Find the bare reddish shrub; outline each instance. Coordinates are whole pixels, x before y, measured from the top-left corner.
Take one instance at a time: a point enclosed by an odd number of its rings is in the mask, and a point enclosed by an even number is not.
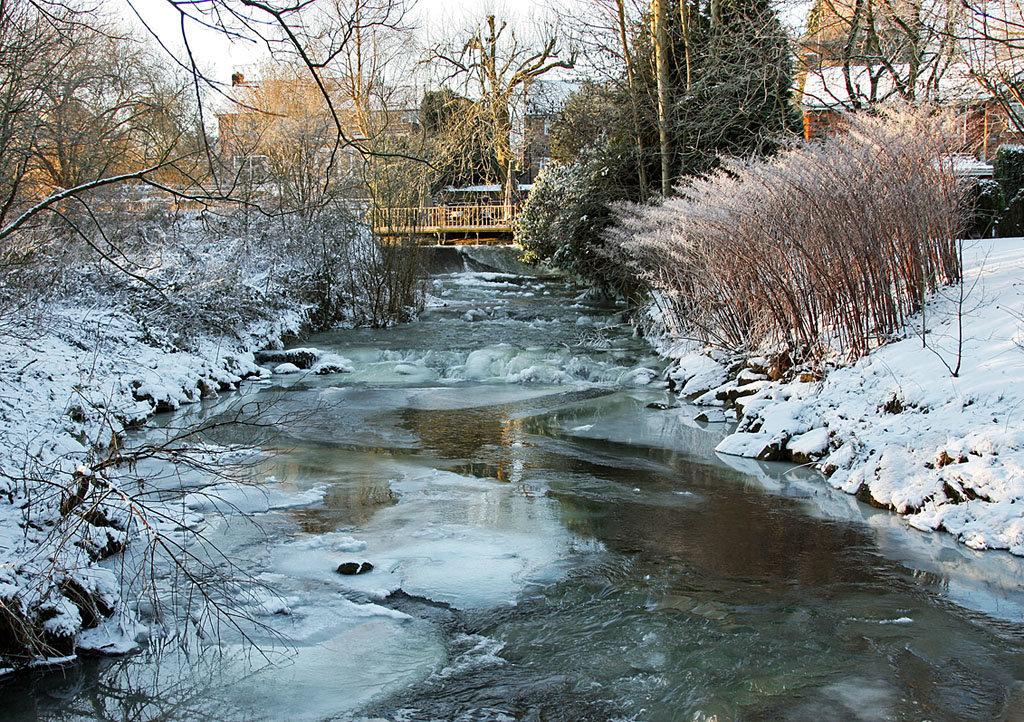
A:
[[[959,280],[960,264],[957,239],[964,224],[967,186],[954,174],[952,156],[958,145],[952,118],[923,110],[904,110],[851,117],[847,132],[819,141],[801,144],[769,160],[731,161],[717,174],[696,181],[659,206],[622,206],[617,224],[606,238],[625,253],[635,270],[670,305],[677,324],[705,342],[735,350],[787,351],[800,358],[817,358],[834,350],[850,356],[862,355],[904,326],[908,316],[919,310],[930,289]]]

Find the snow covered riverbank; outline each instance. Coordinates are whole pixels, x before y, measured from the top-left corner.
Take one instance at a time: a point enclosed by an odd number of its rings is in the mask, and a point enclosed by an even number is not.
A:
[[[766,459],[782,459],[816,464],[832,485],[867,502],[906,515],[909,525],[923,531],[945,530],[973,549],[1005,549],[1024,556],[1024,239],[969,241],[964,248],[965,296],[961,304],[959,287],[942,289],[926,306],[926,346],[921,345],[921,315],[915,318],[904,339],[886,344],[853,364],[830,369],[820,378],[810,370],[783,374],[766,359],[752,359],[727,373],[727,357],[700,352],[686,344],[665,345],[663,352],[676,360],[672,375],[682,393],[709,407],[707,420],[739,419],[737,430],[716,448],[719,453]]]
[[[124,653],[135,645],[131,613],[121,607],[121,579],[96,563],[122,550],[131,538],[132,495],[120,492],[117,474],[100,477],[93,472],[117,456],[123,432],[160,410],[169,410],[235,389],[244,378],[268,374],[255,363],[255,350],[278,343],[282,334],[297,332],[303,319],[298,311],[282,311],[275,319],[251,322],[238,334],[211,335],[195,340],[187,351],[176,347],[171,338],[159,337],[127,311],[67,305],[49,308],[44,327],[14,329],[0,339],[0,667],[70,658],[79,649]]]

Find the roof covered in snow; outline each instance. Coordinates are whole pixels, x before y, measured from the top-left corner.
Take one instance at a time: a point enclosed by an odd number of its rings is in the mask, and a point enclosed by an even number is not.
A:
[[[909,65],[898,64],[888,67],[883,65],[865,66],[850,66],[848,83],[844,66],[831,66],[808,71],[801,101],[804,109],[852,109],[862,105],[901,99],[901,94],[897,79],[904,81],[909,77]],[[920,75],[917,80],[915,97],[920,100],[929,100],[947,102],[966,102],[982,100],[990,96],[978,85],[965,65],[949,65],[938,77],[931,71]]]
[[[498,184],[481,184],[479,185],[474,185],[459,187],[448,186],[444,188],[445,192],[482,193],[491,193],[500,192],[503,188]],[[519,183],[516,188],[521,191],[528,191],[532,188],[532,184],[527,184]]]
[[[965,153],[952,158],[954,171],[957,175],[981,178],[989,178],[993,177],[994,171],[994,166]]]

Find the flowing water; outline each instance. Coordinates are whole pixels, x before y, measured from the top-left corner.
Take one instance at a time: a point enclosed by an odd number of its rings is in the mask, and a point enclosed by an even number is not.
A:
[[[305,344],[332,352],[350,373],[275,377],[169,421],[222,420],[244,403],[261,402],[263,426],[219,431],[218,443],[255,442],[265,453],[245,472],[258,488],[224,485],[185,504],[206,540],[209,563],[231,580],[216,601],[240,620],[238,629],[191,612],[204,635],[186,646],[157,634],[142,652],[125,658],[92,658],[59,672],[37,673],[5,683],[1,713],[12,719],[419,720],[967,720],[1024,719],[1024,562],[1004,554],[973,552],[943,537],[910,531],[899,519],[832,491],[811,471],[716,456],[713,449],[729,428],[693,422],[698,410],[678,403],[660,382],[661,363],[621,320],[621,309],[588,304],[562,283],[483,272],[438,276],[431,292],[442,301],[416,323],[385,330],[354,330],[319,335]],[[166,467],[148,470],[165,483],[199,490],[203,474],[171,475]],[[334,568],[346,561],[373,563],[370,573],[343,577]],[[159,617],[143,597],[138,611],[152,623]],[[203,609],[177,598],[174,609]]]

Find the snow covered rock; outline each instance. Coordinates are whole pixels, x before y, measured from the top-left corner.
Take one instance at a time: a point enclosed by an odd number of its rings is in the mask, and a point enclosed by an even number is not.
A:
[[[265,350],[259,351],[254,354],[257,363],[267,365],[291,364],[302,370],[311,369],[322,353],[316,348],[295,348],[286,350]]]
[[[352,361],[347,358],[331,353],[326,353],[321,355],[320,359],[312,368],[313,373],[317,375],[325,375],[339,373],[351,373],[355,370]]]
[[[643,387],[652,385],[658,378],[658,372],[652,369],[645,367],[637,367],[624,372],[619,378],[618,383],[623,386],[632,387]]]
[[[761,432],[737,432],[725,438],[716,446],[715,451],[720,453],[753,458],[763,461],[779,461],[786,460],[785,452],[788,435],[784,434],[773,435]]]
[[[804,464],[820,460],[827,453],[829,440],[828,429],[823,426],[803,434],[795,436],[789,440],[787,446],[793,462]]]
[[[694,420],[703,423],[725,423],[727,420],[725,412],[718,408],[709,408],[697,415]]]

